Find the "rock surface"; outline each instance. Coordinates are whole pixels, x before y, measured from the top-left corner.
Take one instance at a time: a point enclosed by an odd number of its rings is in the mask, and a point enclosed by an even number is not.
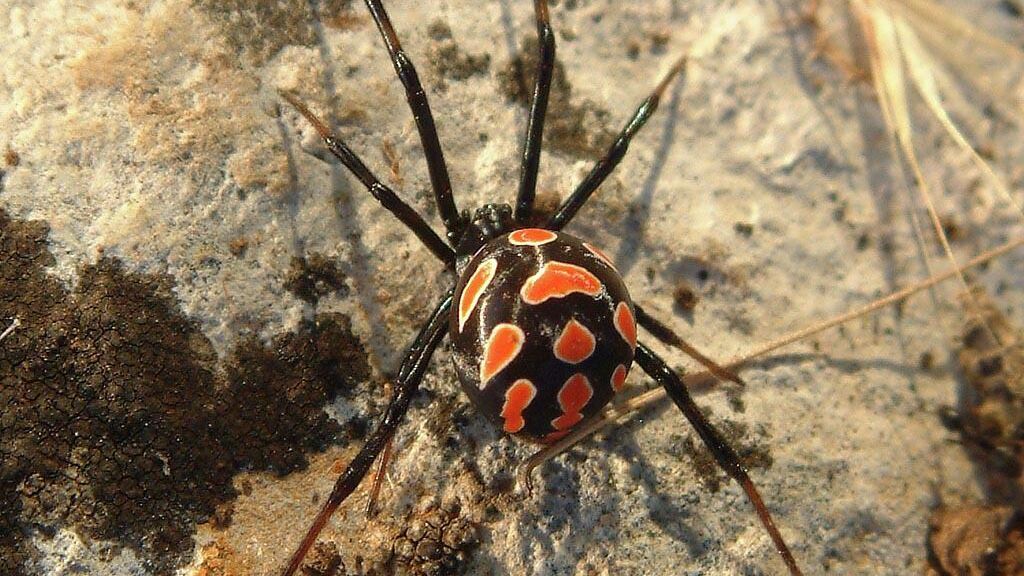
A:
[[[281,566],[387,397],[384,385],[429,309],[451,280],[432,257],[327,155],[311,129],[276,93],[289,90],[326,117],[377,173],[439,227],[413,119],[372,21],[358,2],[101,1],[92,3],[10,0],[0,7],[0,147],[7,148],[0,185],[0,237],[5,243],[0,332],[18,317],[22,325],[0,342],[3,389],[26,403],[67,393],[24,395],[51,380],[50,368],[78,391],[92,373],[123,376],[77,395],[87,412],[52,412],[51,417],[125,433],[127,423],[161,422],[140,398],[145,352],[209,378],[209,403],[190,396],[184,406],[201,415],[133,451],[91,435],[80,450],[25,450],[54,438],[0,419],[5,454],[22,458],[0,474],[6,496],[0,544],[24,574],[272,574]],[[560,0],[551,7],[559,58],[539,190],[547,206],[566,196],[678,54],[691,54],[685,78],[675,83],[624,161],[570,228],[612,254],[636,299],[714,358],[725,358],[926,276],[907,214],[903,182],[871,91],[812,57],[812,34],[798,20],[799,3]],[[321,571],[504,574],[777,574],[785,570],[739,489],[714,468],[682,416],[669,406],[654,409],[540,467],[536,494],[524,498],[511,490],[513,467],[535,449],[502,437],[469,408],[442,346],[397,441],[378,516],[365,519],[363,489],[334,517],[315,560]],[[951,286],[798,344],[742,373],[748,385],[740,394],[710,393],[697,400],[737,445],[796,555],[809,574],[920,574],[932,509],[982,497],[969,461],[937,415],[961,390],[951,351],[964,317]],[[429,93],[460,207],[513,198],[525,115],[522,72],[531,68],[534,30],[530,2],[451,0],[445,3],[390,1],[391,17]],[[953,247],[965,258],[1023,232],[1019,215],[975,220],[977,173],[922,112],[919,127],[927,176],[946,187],[939,208],[960,233]],[[1020,197],[1024,152],[1018,131],[984,115],[974,130]],[[977,274],[1008,314],[1024,324],[1024,255],[1019,250]],[[87,474],[91,450],[132,471],[145,460],[172,488],[155,492]],[[976,22],[1020,43],[1022,23],[991,0],[956,3]],[[160,529],[128,534],[94,511],[161,515]],[[292,410],[277,444],[277,408],[307,406],[326,399],[333,424],[311,415],[304,429]],[[96,350],[63,349],[49,306],[84,340],[96,337]],[[244,457],[252,430],[265,430],[271,458]],[[169,321],[180,328],[170,350],[149,334]],[[342,392],[317,378],[361,374]],[[698,298],[692,310],[674,303],[682,285]],[[217,486],[184,462],[216,466]],[[139,341],[123,341],[116,327],[133,321]],[[125,300],[161,306],[136,317]],[[46,342],[62,361],[29,354]],[[19,372],[30,358],[41,371],[33,381]],[[665,349],[671,364],[693,369],[689,359]],[[203,503],[164,497],[192,491]],[[106,398],[126,402],[124,411],[110,410]],[[631,384],[650,385],[635,369]],[[315,330],[329,319],[331,338]],[[216,413],[235,420],[205,424]],[[93,322],[70,322],[99,310]]]

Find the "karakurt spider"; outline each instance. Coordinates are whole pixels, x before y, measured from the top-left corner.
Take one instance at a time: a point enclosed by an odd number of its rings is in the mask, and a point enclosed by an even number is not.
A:
[[[407,410],[438,344],[447,333],[452,340],[455,366],[463,388],[477,408],[508,433],[546,445],[562,437],[581,422],[596,415],[622,386],[633,360],[665,389],[714,455],[719,465],[741,485],[791,574],[802,574],[737,454],[700,412],[678,375],[657,354],[637,339],[637,324],[661,339],[684,349],[721,378],[739,379],[700,354],[632,301],[615,265],[597,247],[561,231],[623,158],[631,140],[656,109],[666,87],[685,65],[685,58],[677,61],[624,127],[608,151],[542,228],[531,225],[544,121],[553,74],[555,43],[546,0],[534,0],[540,56],[522,154],[521,177],[514,209],[506,204],[486,204],[470,216],[457,210],[432,114],[412,61],[403,50],[381,0],[365,0],[407,94],[425,153],[431,182],[446,234],[444,240],[407,204],[373,174],[357,155],[295,97],[282,94],[315,128],[327,146],[380,203],[410,229],[453,275],[455,283],[441,298],[406,353],[398,373],[395,392],[377,429],[340,477],[282,574],[292,576],[334,511],[354,491],[389,442]]]

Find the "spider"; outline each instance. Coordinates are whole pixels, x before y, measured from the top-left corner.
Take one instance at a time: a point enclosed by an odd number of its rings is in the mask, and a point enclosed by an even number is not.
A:
[[[411,107],[427,162],[432,189],[446,233],[442,239],[417,212],[377,178],[353,150],[297,98],[282,91],[281,95],[314,127],[331,153],[439,259],[456,280],[436,305],[405,354],[394,385],[394,392],[380,423],[340,477],[281,574],[292,576],[334,512],[351,495],[387,446],[410,405],[437,346],[446,334],[450,336],[456,370],[462,387],[474,405],[507,433],[539,444],[550,444],[602,410],[622,387],[633,361],[664,388],[722,467],[742,487],[791,574],[802,574],[739,457],[697,407],[678,374],[636,336],[638,324],[664,343],[683,349],[719,377],[742,383],[739,378],[701,354],[632,300],[614,263],[595,246],[562,231],[623,158],[631,141],[657,108],[664,91],[686,65],[686,57],[677,60],[635,112],[605,154],[545,224],[537,228],[533,211],[544,124],[555,59],[555,39],[546,0],[534,0],[539,56],[521,159],[520,181],[515,205],[487,204],[470,214],[458,211],[431,110],[412,61],[404,51],[381,0],[366,0]]]

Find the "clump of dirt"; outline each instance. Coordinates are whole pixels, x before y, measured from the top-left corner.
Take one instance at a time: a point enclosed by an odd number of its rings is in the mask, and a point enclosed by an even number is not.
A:
[[[297,256],[292,258],[289,271],[284,284],[285,289],[304,301],[315,305],[320,298],[328,294],[336,293],[341,297],[347,296],[349,292],[346,275],[340,270],[334,260],[320,253],[312,253],[308,256]]]
[[[1024,483],[1021,478],[1024,465],[1024,334],[998,307],[983,288],[975,286],[961,298],[969,317],[965,326],[958,357],[966,382],[961,405],[942,414],[948,426],[956,430],[975,463],[987,489],[986,502],[937,509],[930,517],[926,574],[930,576],[953,574],[978,575],[1024,573]]]
[[[1024,510],[1024,484],[1021,479],[1024,466],[1024,332],[1010,322],[982,288],[976,287],[964,299],[967,310],[980,306],[965,327],[959,361],[968,385],[963,404],[959,409],[958,427],[966,445],[981,468],[993,503],[1008,504]]]
[[[336,544],[325,542],[317,542],[310,553],[309,557],[302,567],[300,571],[303,576],[343,576],[348,573],[337,548]]]
[[[563,65],[556,57],[544,136],[544,142],[550,150],[581,159],[596,159],[601,157],[614,140],[616,133],[607,127],[610,121],[610,113],[590,100],[573,98],[572,90]],[[538,40],[531,35],[523,44],[520,50],[499,74],[500,90],[510,100],[528,109],[530,105],[536,74],[538,55]]]
[[[48,229],[44,223],[16,221],[0,210],[0,323],[21,325],[0,342],[0,518],[0,573],[18,575],[36,553],[27,540],[33,531],[50,532],[57,527],[69,527],[90,538],[113,541],[133,550],[150,572],[169,575],[192,557],[194,525],[215,517],[223,524],[231,521],[225,505],[237,496],[231,480],[240,470],[267,470],[283,474],[306,466],[306,453],[324,449],[328,443],[346,439],[346,431],[324,413],[323,405],[371,375],[363,345],[353,333],[347,316],[325,313],[265,345],[254,339],[243,341],[221,362],[196,323],[180,312],[170,277],[129,272],[111,258],[80,268],[78,285],[70,292],[45,272],[55,262],[46,245]]]
[[[304,0],[286,0],[279,2],[253,2],[242,0],[195,0],[195,5],[209,15],[218,25],[231,46],[236,52],[246,54],[254,66],[262,65],[284,47],[291,45],[313,46],[317,40],[314,26],[315,18],[320,17],[328,24],[351,19],[352,0],[329,0],[319,7],[319,14],[314,14],[310,3]]]
[[[393,573],[410,576],[438,576],[463,574],[470,553],[479,546],[478,525],[462,515],[461,505],[456,503],[446,506],[432,506],[414,513],[396,538],[389,563]]]
[[[925,570],[925,576],[965,575],[972,576],[1024,574],[1024,517],[1009,507],[977,506],[967,506],[953,509],[941,509],[935,512],[929,521],[928,550],[928,565]]]
[[[690,283],[686,279],[681,279],[677,281],[672,293],[674,304],[680,310],[688,312],[693,311],[696,307],[700,299],[700,296]]]
[[[467,54],[458,45],[453,38],[451,29],[446,23],[440,20],[436,20],[429,25],[428,32],[432,42],[429,48],[429,60],[435,72],[433,86],[438,90],[447,90],[447,80],[460,81],[471,77],[485,74],[490,69],[490,55],[485,53],[477,55]]]
[[[4,157],[4,162],[6,166],[11,167],[17,167],[20,163],[20,155],[16,151],[9,147],[5,150]]]

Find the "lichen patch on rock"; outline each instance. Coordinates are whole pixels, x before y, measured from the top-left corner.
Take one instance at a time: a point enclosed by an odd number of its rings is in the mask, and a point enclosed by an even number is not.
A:
[[[46,247],[47,227],[44,223],[16,221],[0,210],[0,318],[9,323],[16,317],[21,325],[0,344],[0,462],[0,573],[24,574],[35,553],[29,541],[32,532],[50,533],[54,528],[68,526],[91,538],[113,541],[133,550],[153,574],[169,574],[191,557],[195,524],[209,520],[230,524],[230,502],[237,494],[231,480],[240,470],[268,470],[280,475],[306,466],[306,455],[352,435],[322,411],[325,404],[371,374],[362,345],[343,314],[320,314],[293,333],[279,335],[267,346],[254,339],[243,341],[221,362],[195,322],[181,314],[168,277],[129,272],[116,260],[104,259],[80,269],[78,286],[69,292],[45,272],[53,260]]]

